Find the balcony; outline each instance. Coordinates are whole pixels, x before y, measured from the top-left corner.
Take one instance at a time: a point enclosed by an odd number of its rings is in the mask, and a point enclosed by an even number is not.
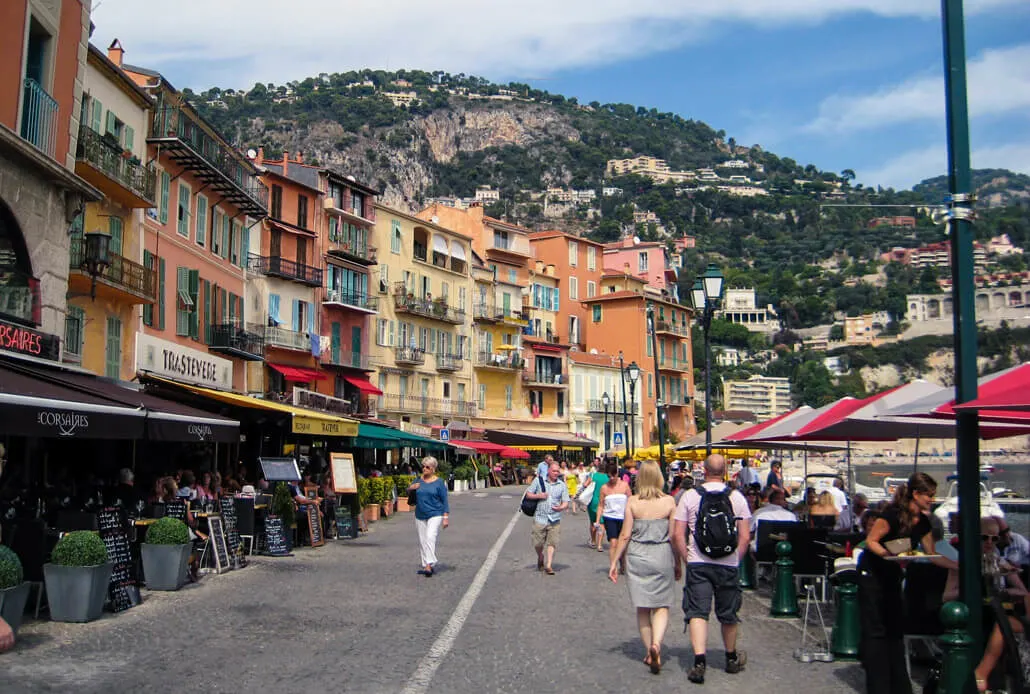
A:
[[[18,270],[8,267],[0,267],[0,317],[27,326],[38,326],[41,322],[41,308],[40,285],[39,280]]]
[[[669,371],[682,373],[690,371],[689,361],[679,360],[661,360],[659,366],[659,371]]]
[[[113,199],[129,208],[155,208],[156,171],[153,166],[144,165],[127,150],[123,150],[111,136],[106,137],[84,125],[80,127],[76,155],[76,173]]]
[[[429,414],[456,417],[475,417],[477,409],[475,402],[406,394],[387,393],[379,398],[382,410],[392,412],[406,413]]]
[[[324,200],[324,208],[328,213],[354,223],[364,226],[370,226],[375,224],[375,210],[373,205],[367,204],[368,210],[364,211],[357,207],[352,206],[328,196]]]
[[[488,239],[488,245],[486,249],[487,256],[514,257],[523,260],[532,255],[528,238],[516,234],[500,235],[495,233],[493,237]]]
[[[297,351],[311,353],[311,336],[305,332],[297,332],[276,326],[262,326],[250,323],[248,330],[263,336],[266,347],[272,347]]]
[[[251,167],[239,153],[208,132],[196,116],[179,106],[163,106],[156,110],[148,143],[160,145],[162,150],[172,161],[189,170],[211,190],[220,194],[244,213],[256,217],[267,217],[268,190],[255,176]]]
[[[528,370],[523,370],[522,379],[525,386],[551,388],[568,388],[568,376],[560,372],[543,371],[537,372]]]
[[[524,311],[509,309],[499,309],[495,315],[497,320],[506,325],[523,328],[528,325],[528,317]]]
[[[365,353],[346,351],[338,348],[323,351],[321,355],[321,361],[324,366],[358,370],[365,371],[371,371],[369,355]]]
[[[419,348],[413,347],[395,347],[395,361],[397,364],[414,365],[423,365],[425,362],[425,351]]]
[[[310,286],[321,287],[323,280],[323,269],[306,265],[277,256],[250,256],[248,269],[267,275],[301,283]]]
[[[219,324],[211,326],[211,338],[208,351],[248,361],[260,361],[264,360],[265,339],[263,334],[250,330],[246,330],[241,326],[233,324]]]
[[[58,103],[40,84],[31,78],[26,78],[23,83],[24,101],[20,136],[52,159],[56,156]]]
[[[527,343],[533,343],[562,344],[559,335],[552,331],[549,330],[539,335],[535,335],[530,332],[524,333],[523,337],[526,339]]]
[[[593,413],[604,413],[605,410],[602,399],[589,399],[587,402],[587,411]],[[623,402],[613,400],[609,405],[607,412],[621,414],[623,410]],[[629,403],[626,403],[626,413],[634,415],[638,415],[640,406],[639,402],[633,402],[631,408]]]
[[[480,352],[476,357],[475,364],[477,368],[496,369],[506,371],[521,371],[525,366],[525,361],[523,357],[512,351],[513,352],[501,353]]]
[[[473,307],[473,319],[479,321],[494,321],[498,319],[496,308],[492,305],[488,304],[476,303]]]
[[[451,354],[436,354],[436,370],[442,372],[454,372],[459,371],[462,367],[462,359],[460,356]]]
[[[337,307],[354,309],[371,314],[378,312],[378,297],[372,297],[365,294],[358,294],[336,290],[327,290],[322,303],[328,307]]]
[[[367,243],[359,243],[355,241],[331,241],[327,253],[331,256],[366,266],[377,265],[377,248],[367,245]]]
[[[426,298],[418,298],[412,294],[408,294],[405,286],[402,282],[395,285],[394,291],[395,309],[400,313],[408,313],[457,325],[464,323],[465,319],[465,311],[448,305],[443,298],[432,299]]]
[[[690,330],[684,326],[669,321],[658,319],[655,323],[655,329],[658,334],[669,334],[681,337],[690,337]]]
[[[109,267],[96,279],[97,296],[131,304],[154,303],[157,299],[157,272],[114,253],[109,253]],[[92,280],[83,267],[85,263],[85,245],[82,239],[73,237],[70,241],[70,262],[69,289],[72,293],[87,295],[91,293]]]

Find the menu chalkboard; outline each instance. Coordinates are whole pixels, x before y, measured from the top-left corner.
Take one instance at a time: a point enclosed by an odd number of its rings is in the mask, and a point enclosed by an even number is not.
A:
[[[354,517],[349,514],[336,516],[337,539],[355,539],[358,535],[358,531]]]
[[[242,546],[242,541],[238,530],[235,500],[231,498],[222,498],[220,501],[222,519],[229,552],[235,564],[236,568],[241,568],[246,565],[246,561],[243,555]]]
[[[287,457],[273,458],[269,458],[261,457],[259,460],[265,480],[269,482],[285,481],[290,482],[297,482],[301,481],[301,476],[296,461],[292,458]]]
[[[318,547],[325,544],[320,514],[318,505],[312,504],[306,506],[309,531],[310,546],[314,547]]]
[[[290,551],[286,536],[286,531],[282,517],[267,516],[264,523],[267,548],[265,553],[269,556],[290,556]]]
[[[168,502],[165,507],[165,516],[178,519],[185,523],[187,522],[187,514],[188,508],[186,502],[183,500],[175,500],[177,501]]]
[[[216,573],[220,574],[233,568],[232,561],[228,548],[222,519],[217,516],[208,516],[208,524],[210,533],[209,537],[216,566]]]
[[[133,573],[133,561],[131,548],[121,510],[116,508],[107,508],[98,512],[98,525],[101,537],[107,550],[109,562],[114,565],[108,587],[108,593],[112,610],[116,612],[127,610],[141,602],[138,585]]]

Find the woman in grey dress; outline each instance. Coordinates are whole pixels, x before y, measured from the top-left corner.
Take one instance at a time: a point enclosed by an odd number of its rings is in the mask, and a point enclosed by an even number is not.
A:
[[[625,551],[627,558],[627,575],[631,601],[636,609],[638,626],[647,654],[644,661],[655,675],[661,670],[661,648],[668,623],[669,609],[675,600],[675,582],[682,577],[682,568],[671,547],[670,538],[676,505],[672,497],[663,493],[664,479],[657,462],[650,461],[642,463],[637,479],[637,494],[632,496],[627,504],[624,523],[620,537],[618,553],[611,560],[609,578],[617,584],[620,557]]]

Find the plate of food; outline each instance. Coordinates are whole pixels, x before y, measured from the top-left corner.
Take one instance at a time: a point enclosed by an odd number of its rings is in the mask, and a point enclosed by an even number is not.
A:
[[[917,560],[918,559],[930,559],[943,556],[939,554],[927,554],[920,550],[910,550],[900,554],[884,557],[885,560],[897,562]]]

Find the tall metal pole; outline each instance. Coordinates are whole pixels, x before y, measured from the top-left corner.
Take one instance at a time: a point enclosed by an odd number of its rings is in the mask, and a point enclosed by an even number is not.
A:
[[[659,353],[653,304],[649,304],[647,310],[647,322],[651,341],[655,373],[654,372],[658,438],[660,470],[665,473],[664,442],[665,435],[663,423],[663,410],[661,384],[659,376]]]
[[[624,366],[623,354],[620,349],[619,355],[621,388],[622,394],[623,434],[624,432],[624,445],[628,453],[630,443],[628,421],[626,391],[626,378]],[[614,422],[614,414],[613,419]]]
[[[975,315],[974,259],[973,248],[971,177],[963,8],[963,0],[942,0],[943,34],[950,203],[948,228],[950,232],[954,323],[956,402],[961,403],[977,398],[977,329]],[[982,621],[982,585],[980,551],[980,489],[978,456],[979,437],[978,414],[961,412],[956,418],[956,436],[959,483],[960,535],[960,596],[969,609],[968,628],[974,643],[974,653],[979,654],[983,646]]]
[[[631,456],[635,454],[635,417],[634,413],[635,405],[635,381],[631,380],[630,383],[630,402],[629,415],[630,419],[629,432],[629,455]]]
[[[603,422],[605,451],[606,455],[610,448],[610,433],[611,431],[608,420],[608,406],[604,404],[604,420]]]
[[[712,316],[711,311],[706,304],[702,319],[702,324],[704,336],[705,366],[705,392],[706,430],[705,434],[706,448],[706,457],[712,455],[712,405],[711,382],[711,356],[709,332]]]

